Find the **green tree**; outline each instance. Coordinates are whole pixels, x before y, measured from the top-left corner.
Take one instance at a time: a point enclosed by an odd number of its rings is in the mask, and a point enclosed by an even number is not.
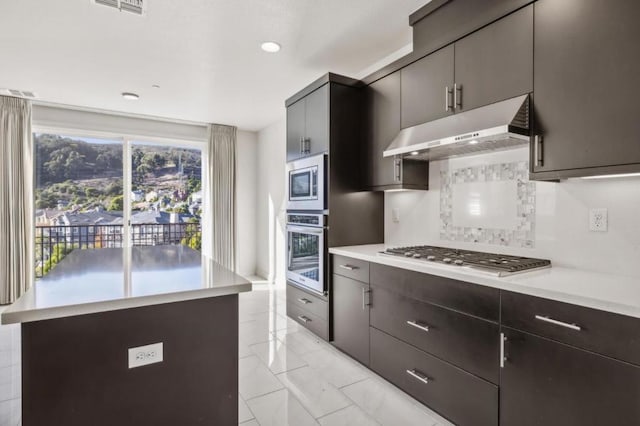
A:
[[[123,203],[123,197],[122,195],[118,195],[112,199],[109,205],[107,210],[110,211],[123,211],[124,208]]]

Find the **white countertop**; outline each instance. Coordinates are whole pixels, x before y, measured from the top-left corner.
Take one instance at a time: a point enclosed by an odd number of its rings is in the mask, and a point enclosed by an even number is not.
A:
[[[57,266],[16,301],[2,312],[2,324],[44,320],[197,299],[229,295],[251,291],[252,285],[249,281],[187,247],[179,246],[157,246],[153,247],[135,247],[128,253],[122,249],[75,250],[65,257]],[[124,262],[124,256],[128,256],[130,262]],[[128,263],[131,270],[125,270]]]
[[[547,269],[528,272],[501,277],[469,268],[438,264],[425,261],[378,254],[387,247],[383,244],[366,245],[329,248],[330,253],[367,261],[406,269],[500,289],[559,301],[629,316],[640,318],[640,279],[554,266]]]

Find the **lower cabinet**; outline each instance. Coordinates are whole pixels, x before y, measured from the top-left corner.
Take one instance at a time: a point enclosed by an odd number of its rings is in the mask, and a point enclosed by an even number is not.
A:
[[[505,365],[501,372],[500,401],[501,412],[500,419],[502,426],[597,426],[608,425],[625,426],[640,425],[640,368],[620,361],[530,334],[507,328],[502,328],[506,338],[505,347]]]
[[[333,315],[334,319],[333,342],[335,346],[363,364],[368,365],[370,349],[369,344],[369,284],[334,274],[333,279]]]
[[[432,409],[460,426],[498,426],[498,386],[490,383],[452,365],[417,349],[375,328],[370,327],[371,349],[370,368]]]
[[[319,297],[301,289],[290,283],[287,283],[287,315],[292,319],[318,336],[327,341],[331,339],[330,330],[329,302]]]

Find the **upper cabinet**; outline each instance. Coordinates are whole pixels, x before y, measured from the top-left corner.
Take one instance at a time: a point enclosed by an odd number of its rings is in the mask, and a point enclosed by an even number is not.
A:
[[[607,2],[595,0],[539,0],[535,5],[534,102],[536,114],[536,133],[541,135],[532,146],[532,179],[548,179],[640,171],[640,128],[638,96],[640,84],[640,50],[637,45],[640,38],[640,2],[634,1]]]
[[[533,92],[533,6],[528,6],[486,27],[455,43],[455,57],[456,111],[465,111],[528,93]]]
[[[454,83],[454,46],[450,45],[406,67],[401,70],[401,127],[405,128],[444,117],[453,113],[453,99],[451,95]]]
[[[533,6],[528,6],[460,40],[417,61],[401,70],[401,124],[404,128],[431,121],[455,113],[472,109],[528,93],[533,92]]]
[[[300,158],[328,151],[329,147],[329,84],[325,84],[291,105],[287,109],[287,162]]]
[[[367,108],[366,133],[369,152],[369,159],[368,188],[374,190],[397,189],[428,189],[428,163],[424,162],[399,159],[395,159],[391,157],[383,158],[383,152],[401,130],[401,72],[397,71],[373,83],[367,87]]]

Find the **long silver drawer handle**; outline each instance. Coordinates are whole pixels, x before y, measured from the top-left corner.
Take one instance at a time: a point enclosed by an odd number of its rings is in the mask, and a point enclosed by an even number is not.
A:
[[[425,384],[429,384],[429,378],[416,370],[417,369],[412,369],[414,370],[406,370],[406,373],[417,379]]]
[[[339,267],[344,269],[352,271],[358,269],[358,267],[353,266],[346,264],[344,265],[339,265]]]
[[[535,315],[535,319],[556,325],[567,328],[577,331],[581,331],[581,327],[576,324],[572,324],[552,319],[547,316]]]
[[[297,317],[299,319],[305,323],[307,323],[311,321],[310,319],[302,315],[301,315]]]
[[[311,301],[305,298],[301,298],[297,299],[299,302],[306,305],[307,304],[312,303]]]
[[[428,325],[423,325],[416,321],[411,320],[407,320],[406,323],[411,326],[419,329],[426,332],[429,332],[430,330]]]

